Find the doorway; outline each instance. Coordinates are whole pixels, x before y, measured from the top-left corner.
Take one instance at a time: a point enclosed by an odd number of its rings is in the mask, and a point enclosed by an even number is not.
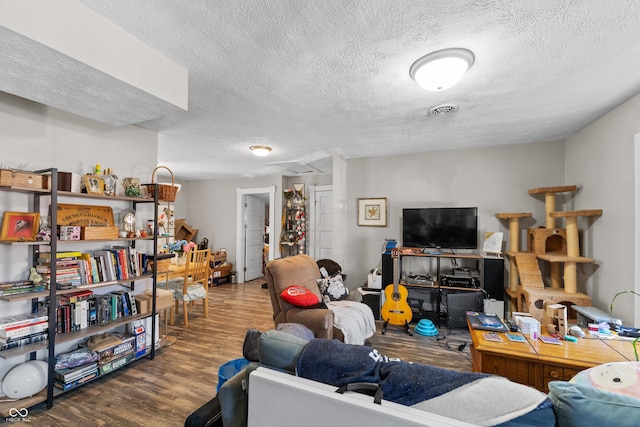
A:
[[[245,196],[245,216],[244,221],[245,237],[244,241],[245,253],[245,268],[244,281],[249,281],[263,276],[263,268],[265,257],[265,245],[268,241],[265,220],[267,216],[265,209],[268,204],[268,199],[266,194],[252,194]]]
[[[273,242],[274,230],[275,202],[275,186],[245,189],[239,188],[235,191],[237,195],[236,267],[238,282],[242,283],[262,276],[263,256],[266,242]],[[268,250],[268,260],[273,259],[273,250]]]
[[[309,248],[309,255],[315,259],[333,259],[333,189],[332,185],[309,185],[309,198],[311,225],[311,240]]]

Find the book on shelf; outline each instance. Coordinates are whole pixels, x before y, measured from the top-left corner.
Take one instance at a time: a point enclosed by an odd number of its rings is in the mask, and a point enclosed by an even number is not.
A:
[[[29,280],[20,280],[18,281],[0,282],[0,290],[7,289],[12,289],[24,287],[29,287],[34,285],[33,281]]]
[[[27,293],[34,292],[38,292],[46,290],[46,283],[42,282],[37,284],[30,280],[22,280],[20,281],[4,282],[0,282],[0,296],[6,296]]]
[[[128,316],[131,314],[130,309],[130,304],[128,294],[124,291],[117,291],[116,294],[120,297],[122,304],[121,303],[122,311],[122,316]]]
[[[129,270],[128,261],[129,256],[126,248],[119,248],[115,247],[113,249],[117,259],[117,263],[121,271],[121,275],[120,280],[125,280],[130,278],[130,274]]]
[[[83,253],[79,251],[63,251],[61,252],[56,252],[56,258],[61,259],[67,258],[80,257]]]
[[[76,367],[70,368],[55,369],[54,374],[54,378],[58,381],[65,383],[74,381],[87,375],[97,370],[98,366],[98,362],[93,362],[81,365]]]
[[[8,327],[21,326],[37,323],[48,320],[48,316],[46,314],[36,313],[29,313],[0,318],[0,330],[8,328]]]
[[[93,296],[93,291],[89,290],[80,290],[69,293],[62,294],[57,296],[58,304],[67,304],[76,302],[85,299],[87,299]]]
[[[37,323],[33,323],[25,325],[11,326],[0,330],[0,338],[5,339],[19,337],[28,335],[44,331],[48,329],[48,320],[44,320]]]
[[[126,293],[128,297],[128,301],[130,309],[131,315],[137,315],[137,308],[135,299],[135,295],[133,291],[126,291]]]
[[[0,351],[2,351],[20,347],[26,345],[33,344],[44,341],[48,340],[48,333],[46,330],[40,332],[24,336],[6,339],[0,338]]]
[[[28,293],[37,292],[41,292],[47,290],[47,284],[39,284],[37,285],[32,285],[28,287],[24,287],[5,289],[0,289],[0,296],[4,296],[24,294]]]
[[[62,390],[68,390],[85,383],[99,376],[98,369],[96,369],[81,377],[69,382],[62,382],[54,379],[54,386]]]
[[[88,324],[91,325],[95,325],[98,323],[97,310],[97,302],[95,298],[92,298],[88,300],[88,313],[87,311],[88,319]]]
[[[118,279],[116,273],[111,252],[107,250],[97,250],[93,252],[93,254],[96,260],[96,264],[98,264],[98,269],[101,273],[99,281],[103,282],[106,281],[113,281]]]

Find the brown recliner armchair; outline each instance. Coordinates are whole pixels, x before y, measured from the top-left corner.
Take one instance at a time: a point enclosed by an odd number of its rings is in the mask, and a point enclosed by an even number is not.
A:
[[[316,338],[337,339],[344,341],[343,331],[334,327],[334,312],[325,308],[299,308],[287,302],[280,297],[281,292],[290,286],[296,285],[302,286],[315,294],[322,300],[317,281],[321,276],[319,268],[314,259],[304,253],[295,256],[283,258],[271,261],[267,264],[265,273],[273,310],[273,317],[276,326],[282,323],[296,323],[304,325],[312,331]]]

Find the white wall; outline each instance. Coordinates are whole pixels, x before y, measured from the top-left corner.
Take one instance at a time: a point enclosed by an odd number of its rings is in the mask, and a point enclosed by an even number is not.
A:
[[[544,200],[527,194],[531,188],[564,185],[564,157],[565,145],[563,141],[556,141],[474,149],[445,151],[380,158],[351,159],[347,161],[347,219],[345,259],[343,267],[349,276],[349,287],[356,287],[364,284],[369,270],[380,265],[380,255],[385,238],[394,238],[401,244],[401,217],[403,208],[422,207],[471,206],[479,209],[478,227],[480,245],[485,231],[503,231],[507,248],[509,239],[507,223],[495,218],[495,213],[516,212],[532,212],[533,218],[528,221],[521,221],[521,242],[525,242],[526,228],[545,224],[545,211]],[[357,225],[357,198],[387,198],[388,227],[369,227]]]
[[[251,188],[276,186],[276,215],[281,214],[282,198],[282,176],[267,176],[269,177],[216,180],[190,181],[187,185],[188,189],[186,205],[188,213],[187,217],[189,225],[199,229],[198,234],[199,241],[206,237],[209,241],[210,246],[213,251],[223,248],[227,248],[228,260],[235,264],[236,242],[236,188]],[[276,232],[279,238],[280,227],[280,217],[275,218],[277,227]]]
[[[607,311],[615,293],[627,289],[640,290],[640,285],[635,279],[634,273],[638,267],[635,262],[635,221],[634,174],[639,165],[634,165],[634,137],[640,130],[640,94],[623,104],[571,137],[567,139],[566,170],[566,183],[579,185],[580,189],[575,198],[575,209],[603,209],[603,216],[589,221],[582,217],[578,227],[586,232],[582,244],[582,255],[595,259],[595,263],[580,270],[588,273],[580,280],[587,279],[587,292],[593,299],[593,305]],[[613,312],[627,324],[640,326],[640,298],[628,295],[616,300]]]
[[[275,234],[273,238],[276,243],[279,241],[281,228],[281,216],[283,203],[282,196],[283,189],[291,187],[295,183],[305,183],[305,195],[308,196],[308,184],[322,185],[331,183],[331,175],[316,175],[289,177],[278,175],[274,175],[266,177],[214,180],[192,181],[183,184],[183,190],[186,186],[186,206],[188,224],[198,229],[198,241],[205,237],[208,238],[213,251],[226,247],[229,261],[235,264],[236,242],[236,228],[237,230],[235,204],[237,188],[251,188],[276,186],[276,203]],[[279,257],[279,247],[271,245],[275,258]]]

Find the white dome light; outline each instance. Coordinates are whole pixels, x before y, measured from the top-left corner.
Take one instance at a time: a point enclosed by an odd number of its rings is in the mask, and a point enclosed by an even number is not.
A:
[[[266,156],[271,152],[272,148],[268,146],[251,146],[250,148],[254,155],[262,157]]]
[[[447,89],[453,86],[461,79],[464,74],[474,63],[474,56],[472,52],[466,49],[458,48],[453,48],[433,52],[417,60],[410,68],[410,75],[420,86],[429,91],[439,91]]]

